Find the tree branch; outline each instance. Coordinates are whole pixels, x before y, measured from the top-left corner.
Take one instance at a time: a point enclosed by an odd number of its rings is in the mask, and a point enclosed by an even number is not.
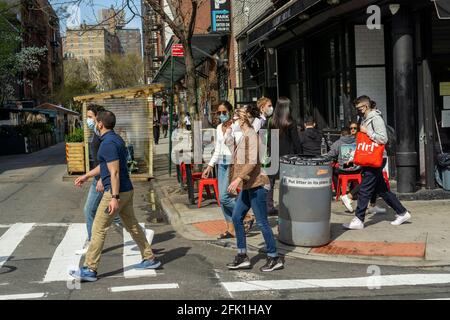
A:
[[[174,20],[172,20],[164,10],[162,6],[159,4],[157,0],[144,0],[160,17],[165,23],[167,23],[174,33],[180,40],[184,38],[185,37],[184,32],[184,26],[176,23]],[[171,0],[166,0],[169,1]]]
[[[196,21],[197,14],[198,4],[197,0],[191,0],[192,10],[190,17],[189,25],[188,30],[187,39],[191,39],[194,33]]]

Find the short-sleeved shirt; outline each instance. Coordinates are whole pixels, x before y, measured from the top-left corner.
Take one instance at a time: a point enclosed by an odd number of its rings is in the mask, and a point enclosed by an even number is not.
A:
[[[119,168],[120,188],[119,192],[127,192],[133,190],[133,187],[129,176],[127,164],[127,151],[123,139],[113,131],[109,131],[101,137],[101,143],[98,152],[98,160],[100,165],[101,177],[104,186],[105,192],[111,191],[111,176],[107,166],[107,163],[113,162],[119,160]]]

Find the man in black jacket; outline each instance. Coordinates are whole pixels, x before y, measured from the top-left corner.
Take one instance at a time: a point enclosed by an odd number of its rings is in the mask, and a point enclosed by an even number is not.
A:
[[[323,136],[321,131],[316,128],[316,124],[312,116],[307,116],[304,123],[305,125],[305,130],[300,133],[300,142],[302,146],[303,155],[316,156],[321,156],[321,145]]]

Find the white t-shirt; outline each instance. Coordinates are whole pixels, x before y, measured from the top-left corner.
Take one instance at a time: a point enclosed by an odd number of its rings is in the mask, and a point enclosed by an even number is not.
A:
[[[232,154],[232,150],[227,146],[225,142],[226,138],[226,134],[225,136],[222,129],[223,127],[222,123],[217,127],[216,132],[216,141],[214,153],[209,163],[209,166],[213,167],[217,163],[221,164],[221,157],[226,156],[231,158]]]

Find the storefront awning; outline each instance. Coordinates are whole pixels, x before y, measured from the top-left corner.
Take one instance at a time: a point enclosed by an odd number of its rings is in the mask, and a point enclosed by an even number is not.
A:
[[[450,19],[450,1],[446,0],[432,0],[435,4],[436,9],[438,17],[441,19]]]
[[[217,52],[220,48],[224,46],[224,36],[217,34],[205,34],[203,35],[194,35],[192,39],[192,45],[194,58],[196,67],[200,65],[211,55]],[[167,56],[152,83],[162,83],[169,89],[171,85],[171,56]],[[173,57],[174,65],[174,82],[180,81],[185,75],[186,70],[185,69],[184,57]]]
[[[260,41],[266,38],[277,30],[277,28],[305,11],[320,2],[322,0],[290,0],[290,1],[266,18],[252,28],[247,32],[248,38],[248,48],[252,47]]]

